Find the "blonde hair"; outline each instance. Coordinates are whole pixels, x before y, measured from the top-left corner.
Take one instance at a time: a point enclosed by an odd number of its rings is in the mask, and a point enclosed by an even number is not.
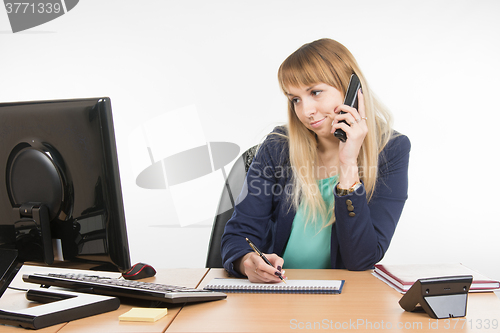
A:
[[[281,65],[278,71],[278,78],[280,86],[285,95],[289,94],[288,87],[308,86],[320,83],[325,83],[337,89],[345,96],[351,74],[355,73],[360,78],[365,103],[368,131],[361,148],[358,157],[359,175],[364,184],[368,201],[372,197],[377,179],[377,171],[379,154],[391,138],[391,116],[386,107],[379,102],[370,89],[354,57],[345,46],[332,39],[320,39],[302,46],[288,57]],[[335,223],[334,207],[327,207],[319,192],[317,180],[314,174],[314,164],[318,157],[317,150],[317,141],[315,133],[306,128],[298,118],[295,112],[293,101],[288,101],[288,137],[290,153],[290,161],[293,173],[293,190],[292,199],[294,207],[298,209],[300,202],[305,205],[305,210],[308,214],[308,220],[316,221],[318,214],[326,220],[328,213],[332,210],[331,218],[325,222],[324,227]]]

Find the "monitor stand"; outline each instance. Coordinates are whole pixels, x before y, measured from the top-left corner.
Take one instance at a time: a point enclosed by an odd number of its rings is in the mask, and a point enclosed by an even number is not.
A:
[[[41,203],[35,202],[23,203],[20,207],[13,209],[18,212],[20,219],[14,223],[16,234],[16,243],[20,243],[21,248],[31,248],[35,251],[40,251],[41,250],[44,262],[49,265],[54,262],[54,256],[52,244],[49,214],[47,206]],[[37,254],[33,253],[24,253],[29,258],[36,258]],[[24,245],[26,242],[38,245],[32,248]]]
[[[0,310],[0,323],[34,329],[38,329],[70,321],[118,309],[120,303],[118,298],[114,297],[55,290],[33,289],[27,291],[26,298],[30,300],[44,303],[48,303],[16,311]]]
[[[98,314],[111,311],[118,309],[120,303],[119,298],[92,294],[88,294],[59,290],[35,289],[31,289],[26,292],[26,298],[29,300],[39,302],[44,304],[14,311],[0,309],[0,323],[9,325],[20,326],[24,328],[38,329]],[[5,291],[15,276],[20,267],[17,257],[17,251],[13,250],[0,249],[0,290]]]

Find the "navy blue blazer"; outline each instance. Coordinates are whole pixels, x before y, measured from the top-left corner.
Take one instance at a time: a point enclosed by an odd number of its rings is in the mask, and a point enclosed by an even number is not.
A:
[[[368,203],[364,186],[359,187],[357,191],[340,197],[335,194],[335,222],[332,227],[331,240],[331,268],[346,268],[350,270],[363,270],[370,269],[382,259],[389,245],[407,198],[409,153],[411,147],[409,139],[402,134],[392,138],[380,154],[378,168],[378,178],[372,198]],[[292,175],[289,158],[288,141],[271,133],[261,145],[247,174],[245,184],[236,204],[232,217],[227,223],[221,242],[221,251],[224,267],[232,276],[243,277],[233,268],[233,262],[252,250],[244,238],[249,237],[263,253],[275,253],[282,256],[290,235],[292,223],[296,212],[291,201],[292,185],[291,181]],[[272,132],[286,134],[285,127],[277,127]],[[353,214],[347,209],[350,205],[354,207]]]

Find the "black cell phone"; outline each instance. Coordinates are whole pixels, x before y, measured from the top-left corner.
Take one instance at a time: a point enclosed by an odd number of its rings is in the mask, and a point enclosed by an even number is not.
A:
[[[358,91],[361,87],[360,80],[356,74],[351,74],[350,80],[343,104],[347,105],[356,109],[358,108]],[[333,135],[343,142],[346,142],[347,138],[345,131],[341,129],[337,129]],[[343,114],[347,112],[341,111],[340,113]],[[347,124],[347,122],[343,120],[342,122]]]

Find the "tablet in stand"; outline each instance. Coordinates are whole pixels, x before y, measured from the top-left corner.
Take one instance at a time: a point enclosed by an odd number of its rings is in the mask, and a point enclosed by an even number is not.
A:
[[[85,294],[59,290],[31,289],[25,294],[28,300],[39,302],[44,304],[20,310],[12,311],[0,309],[0,323],[9,325],[20,326],[24,328],[38,329],[86,317],[118,309],[120,303],[118,298],[91,294]],[[0,249],[0,296],[3,294],[22,265],[17,260],[17,251],[13,250]]]

